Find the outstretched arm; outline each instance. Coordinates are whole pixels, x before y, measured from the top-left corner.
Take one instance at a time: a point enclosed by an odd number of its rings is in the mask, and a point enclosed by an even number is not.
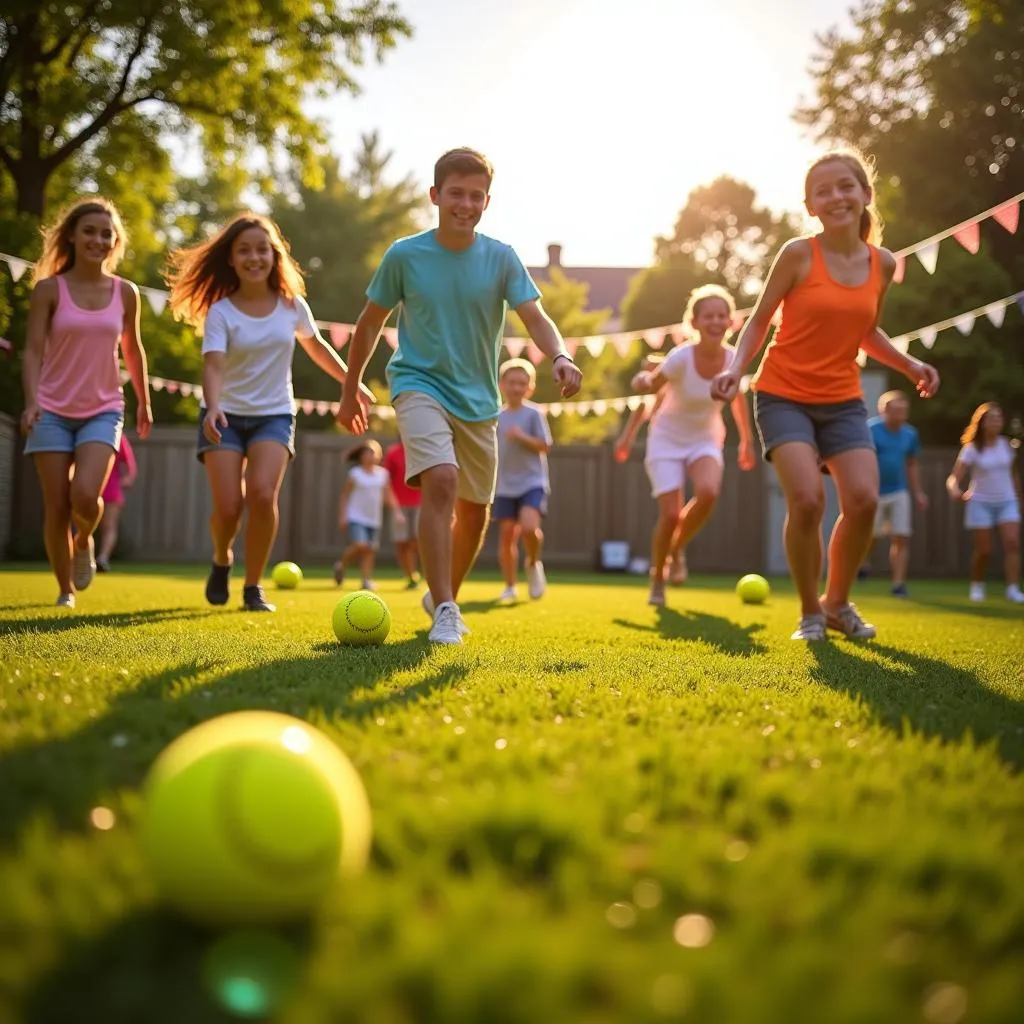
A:
[[[519,316],[535,344],[552,362],[552,372],[563,398],[572,397],[579,392],[582,380],[582,373],[570,356],[558,328],[546,313],[538,300],[530,300],[516,307],[515,311]]]
[[[354,434],[363,434],[367,428],[367,418],[359,407],[358,394],[366,366],[375,348],[381,332],[391,310],[368,300],[359,317],[349,345],[349,361],[344,383],[340,409],[336,417],[337,422],[345,429]]]

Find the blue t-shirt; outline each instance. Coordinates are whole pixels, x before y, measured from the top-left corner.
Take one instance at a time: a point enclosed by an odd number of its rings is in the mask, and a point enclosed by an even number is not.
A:
[[[498,358],[507,307],[515,308],[541,295],[513,248],[478,232],[472,245],[459,253],[442,247],[432,229],[397,241],[388,248],[366,292],[370,301],[389,309],[399,306],[398,347],[388,364],[387,377],[392,399],[408,390],[430,394],[454,417],[469,422],[495,419],[501,406],[497,381]]]
[[[524,402],[519,408],[514,410],[506,406],[501,409],[498,418],[498,467],[495,492],[496,496],[518,498],[535,488],[541,488],[546,494],[550,492],[547,454],[531,450],[516,440],[509,439],[505,432],[511,427],[516,427],[528,436],[542,440],[550,447],[552,438],[545,416],[541,409],[529,402]]]
[[[875,417],[868,422],[876,450],[879,467],[881,496],[908,489],[907,468],[907,460],[917,456],[919,444],[918,431],[911,425],[904,423],[895,432],[889,429],[881,417]]]

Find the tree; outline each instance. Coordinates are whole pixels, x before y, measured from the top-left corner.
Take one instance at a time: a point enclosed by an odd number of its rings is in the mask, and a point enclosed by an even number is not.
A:
[[[362,63],[369,48],[378,59],[412,29],[390,0],[363,0],[357,5],[317,0],[266,0],[231,3],[209,0],[8,0],[0,20],[0,161],[13,183],[17,211],[42,218],[49,179],[75,155],[116,135],[120,153],[134,152],[140,139],[200,136],[207,165],[215,167],[239,164],[258,177],[251,155],[255,149],[273,155],[283,149],[312,176],[324,142],[322,129],[302,111],[304,98],[357,87],[349,69]]]

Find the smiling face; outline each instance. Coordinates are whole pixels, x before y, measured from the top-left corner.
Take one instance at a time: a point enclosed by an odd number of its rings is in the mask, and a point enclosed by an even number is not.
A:
[[[476,226],[489,202],[489,180],[487,175],[482,173],[462,174],[452,173],[445,178],[440,187],[431,187],[430,196],[433,203],[438,207],[439,227],[442,233],[451,238],[471,240]]]
[[[721,344],[731,325],[733,313],[725,299],[714,297],[700,299],[692,313],[692,324],[702,340]]]
[[[231,244],[229,264],[235,271],[242,284],[257,284],[268,281],[275,264],[275,253],[267,232],[262,227],[254,226],[241,231]]]
[[[1004,417],[1002,409],[997,405],[993,405],[983,415],[979,424],[979,431],[984,437],[987,443],[992,443],[1001,435],[1004,428]]]
[[[862,215],[872,198],[871,191],[862,183],[853,167],[844,158],[827,159],[814,167],[807,176],[805,202],[808,213],[819,219],[825,231],[859,230]]]
[[[117,235],[111,216],[105,212],[86,213],[78,219],[69,235],[69,242],[74,251],[76,265],[81,266],[102,267],[117,245]]]
[[[533,391],[533,384],[528,374],[523,369],[514,368],[506,371],[502,376],[499,383],[502,394],[509,406],[516,407],[520,406],[524,400]]]

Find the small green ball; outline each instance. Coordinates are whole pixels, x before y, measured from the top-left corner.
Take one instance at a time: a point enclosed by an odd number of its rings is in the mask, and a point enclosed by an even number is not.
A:
[[[391,617],[387,604],[373,591],[360,590],[347,595],[338,602],[334,610],[332,621],[335,634],[340,643],[359,645],[383,643],[389,633],[391,625]]]
[[[281,589],[295,589],[303,578],[302,570],[296,563],[289,561],[283,561],[274,566],[271,577],[276,586]]]
[[[749,574],[742,577],[736,585],[736,594],[744,603],[753,604],[761,604],[767,599],[770,593],[770,587],[768,582],[764,577],[757,574]]]

